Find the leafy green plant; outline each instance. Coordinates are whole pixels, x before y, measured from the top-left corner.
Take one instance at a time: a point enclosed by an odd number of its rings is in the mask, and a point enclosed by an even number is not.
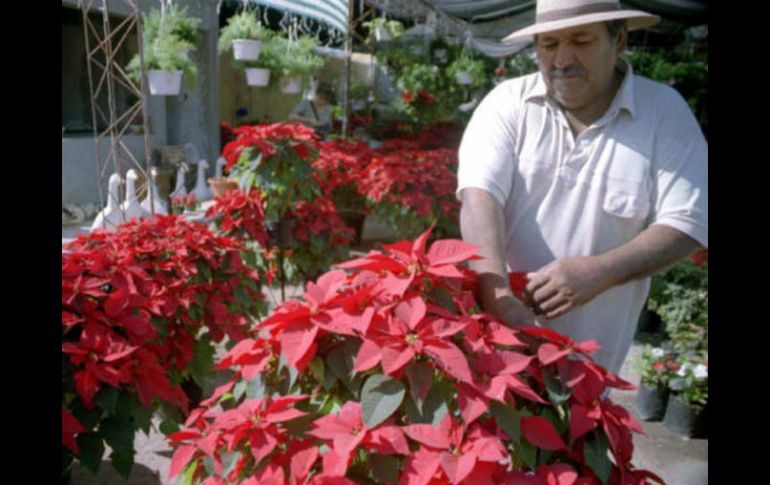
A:
[[[240,61],[233,60],[233,66],[237,68],[257,68],[268,69],[272,71],[278,71],[281,66],[280,45],[272,38],[263,41],[260,50],[260,54],[258,60]]]
[[[196,50],[196,43],[198,36],[197,27],[199,19],[187,16],[186,8],[171,7],[162,14],[156,9],[143,16],[144,25],[143,42],[145,70],[182,71],[185,84],[190,89],[195,89],[197,77],[197,67],[188,55]],[[128,76],[136,82],[140,83],[142,74],[139,54],[136,54],[126,67]]]
[[[274,37],[275,49],[278,61],[276,68],[281,76],[299,76],[305,78],[324,67],[324,60],[314,52],[317,44],[313,37],[301,36],[293,40],[281,36]]]
[[[388,20],[383,17],[378,17],[371,21],[363,23],[363,26],[369,29],[369,33],[367,39],[367,43],[372,43],[375,39],[375,31],[382,29],[386,30],[390,35],[392,39],[399,39],[404,35],[405,31],[404,25],[400,21],[394,20]]]
[[[681,356],[679,360],[682,364],[676,373],[671,378],[669,382],[669,388],[687,404],[698,406],[705,406],[708,401],[708,357],[707,352],[703,351],[697,352],[689,352]]]
[[[626,57],[633,67],[634,73],[670,85],[684,97],[698,120],[704,132],[708,132],[708,107],[707,103],[708,81],[708,58],[706,53],[698,52],[693,52],[683,46],[673,49],[656,51],[632,50],[626,53]]]
[[[693,349],[703,349],[708,347],[708,273],[707,266],[697,266],[688,260],[683,260],[672,267],[665,274],[654,277],[651,292],[648,301],[648,308],[658,314],[665,325],[666,331],[673,342],[677,351],[683,353]]]
[[[258,18],[258,12],[255,10],[246,10],[234,15],[227,20],[227,25],[221,29],[218,44],[218,52],[221,54],[232,48],[233,41],[242,39],[247,40],[258,40],[267,41],[272,35],[272,31],[262,26]]]
[[[665,342],[659,347],[654,347],[648,344],[644,348],[642,352],[636,359],[634,363],[636,370],[640,373],[642,383],[649,388],[666,387],[670,379],[674,376],[680,365],[677,361],[675,352],[671,346],[670,342]]]
[[[464,72],[470,75],[471,79],[471,87],[476,88],[483,86],[487,82],[487,77],[485,71],[485,66],[483,61],[475,59],[467,55],[463,55],[458,59],[451,63],[447,68],[447,74],[451,80],[457,83],[458,82],[457,77],[458,73]]]

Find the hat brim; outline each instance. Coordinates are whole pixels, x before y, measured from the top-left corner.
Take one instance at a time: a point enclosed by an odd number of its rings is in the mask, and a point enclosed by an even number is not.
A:
[[[503,38],[503,42],[516,41],[532,41],[534,35],[582,25],[624,19],[628,19],[628,30],[634,30],[644,28],[648,28],[658,23],[661,19],[659,16],[640,11],[632,10],[620,10],[620,11],[596,13],[577,16],[566,19],[557,20],[535,24],[526,28],[518,30]]]

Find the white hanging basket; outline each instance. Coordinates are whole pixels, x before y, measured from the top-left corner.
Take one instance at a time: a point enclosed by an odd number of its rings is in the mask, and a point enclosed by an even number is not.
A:
[[[465,71],[460,71],[456,73],[456,79],[458,83],[458,84],[465,85],[471,85],[473,81],[473,79],[470,73]]]
[[[269,69],[257,68],[249,68],[245,69],[247,81],[248,86],[256,86],[263,87],[269,85],[270,75],[271,71]]]
[[[284,94],[297,94],[301,92],[302,88],[302,78],[298,76],[294,77],[283,77],[281,81],[281,89]]]
[[[182,70],[172,71],[149,70],[147,73],[150,93],[152,95],[179,95],[181,88]]]
[[[234,57],[237,60],[257,60],[260,54],[262,41],[258,40],[237,39],[232,42]]]
[[[378,42],[388,41],[392,40],[392,37],[387,29],[383,27],[379,27],[374,30],[375,40]]]

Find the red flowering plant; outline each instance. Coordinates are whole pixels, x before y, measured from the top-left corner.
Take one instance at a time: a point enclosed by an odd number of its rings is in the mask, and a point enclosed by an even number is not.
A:
[[[171,197],[171,205],[173,214],[181,214],[187,211],[193,212],[199,208],[200,204],[197,200],[196,196],[193,192],[185,195],[180,195]]]
[[[135,220],[120,226],[117,232],[98,231],[80,237],[65,247],[62,254],[62,408],[63,474],[76,454],[84,465],[95,473],[102,460],[105,441],[112,449],[111,461],[118,472],[127,477],[133,462],[133,438],[137,428],[148,432],[153,411],[162,406],[167,418],[161,426],[163,432],[174,431],[191,401],[184,391],[192,381],[202,386],[214,370],[214,344],[228,337],[232,343],[245,337],[250,319],[264,313],[263,298],[257,287],[257,273],[242,264],[238,244],[231,239],[215,236],[204,224],[188,222],[177,216],[157,216],[144,220]]]
[[[351,231],[340,218],[336,207],[327,194],[333,195],[334,186],[324,185],[329,180],[321,169],[328,156],[319,162],[319,147],[317,137],[312,129],[300,124],[277,124],[237,127],[238,138],[226,146],[223,151],[230,175],[238,178],[241,189],[252,200],[251,192],[256,190],[261,204],[261,212],[250,212],[251,216],[240,217],[240,223],[250,220],[257,225],[269,225],[276,221],[293,221],[292,241],[284,242],[284,270],[288,281],[295,282],[312,277],[327,269],[331,263],[347,257]],[[255,240],[262,248],[256,252],[255,264],[271,278],[276,273],[278,264],[277,251],[278,241],[269,238],[265,241]],[[208,214],[218,220],[228,220],[224,215],[234,210],[236,206],[217,203]],[[247,231],[240,231],[240,237],[254,236]]]
[[[428,126],[440,121],[452,118],[454,114],[454,109],[459,103],[458,94],[450,90],[450,84],[443,71],[436,66],[418,63],[407,66],[400,71],[397,81],[397,85],[401,91],[399,96],[393,102],[394,108],[420,127]],[[441,102],[437,99],[441,92]]]
[[[590,354],[599,347],[594,341],[578,343],[552,330],[530,327],[508,328],[488,314],[479,311],[474,297],[476,277],[463,263],[474,258],[477,248],[459,240],[438,240],[427,248],[428,230],[413,242],[402,241],[343,264],[307,285],[303,298],[285,302],[220,360],[219,369],[233,369],[232,378],[190,414],[183,430],[168,436],[174,448],[169,478],[181,475],[186,483],[225,484],[345,484],[366,483],[437,484],[642,484],[661,480],[652,473],[632,466],[632,434],[643,430],[627,411],[602,395],[609,388],[632,389],[631,385],[592,361]]]
[[[222,155],[227,162],[225,169],[230,176],[238,180],[240,188],[247,191],[258,187],[263,197],[265,215],[268,220],[282,220],[288,217],[294,202],[298,200],[313,200],[320,192],[320,188],[309,179],[312,171],[312,161],[317,158],[317,136],[313,130],[300,123],[287,124],[282,123],[260,125],[246,125],[233,130],[238,137],[224,147]]]
[[[360,185],[367,197],[374,214],[396,229],[398,233],[413,237],[419,234],[421,228],[432,224],[436,224],[436,232],[439,237],[458,237],[459,217],[459,203],[454,195],[456,184],[457,150],[447,149],[428,150],[412,149],[418,143],[410,140],[388,141],[372,159],[365,172],[365,176]]]
[[[677,355],[672,347],[670,342],[664,342],[659,346],[654,346],[647,344],[636,360],[636,367],[641,377],[641,383],[645,386],[651,389],[659,388],[666,389],[670,380],[681,367],[681,365],[677,360]]]

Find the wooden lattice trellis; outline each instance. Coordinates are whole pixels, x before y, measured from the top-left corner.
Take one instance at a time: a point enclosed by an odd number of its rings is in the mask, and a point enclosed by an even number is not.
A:
[[[78,6],[82,12],[87,69],[91,102],[92,120],[95,142],[97,182],[100,200],[104,205],[105,201],[101,182],[108,167],[112,166],[113,172],[123,174],[130,168],[136,168],[146,181],[150,180],[149,175],[152,156],[149,137],[149,120],[147,100],[146,76],[142,38],[142,26],[140,10],[136,0],[115,0],[115,3],[122,3],[129,11],[128,16],[113,27],[110,18],[110,0],[78,0]],[[142,78],[139,86],[128,76],[125,70],[116,60],[117,54],[132,32],[135,32],[141,64]],[[123,136],[141,113],[142,117],[145,155],[144,164],[137,160],[123,140]],[[116,84],[120,84],[127,92],[136,96],[138,100],[122,112],[118,112],[116,105]],[[88,13],[101,11],[102,22],[101,29],[96,25]],[[106,113],[98,101],[98,97],[106,92],[107,98],[107,106]],[[154,213],[154,194],[150,193],[151,212]],[[109,148],[103,156],[101,146],[105,143],[109,143]],[[105,124],[106,128],[100,130],[98,120]],[[154,190],[153,184],[147,184],[150,191]]]

